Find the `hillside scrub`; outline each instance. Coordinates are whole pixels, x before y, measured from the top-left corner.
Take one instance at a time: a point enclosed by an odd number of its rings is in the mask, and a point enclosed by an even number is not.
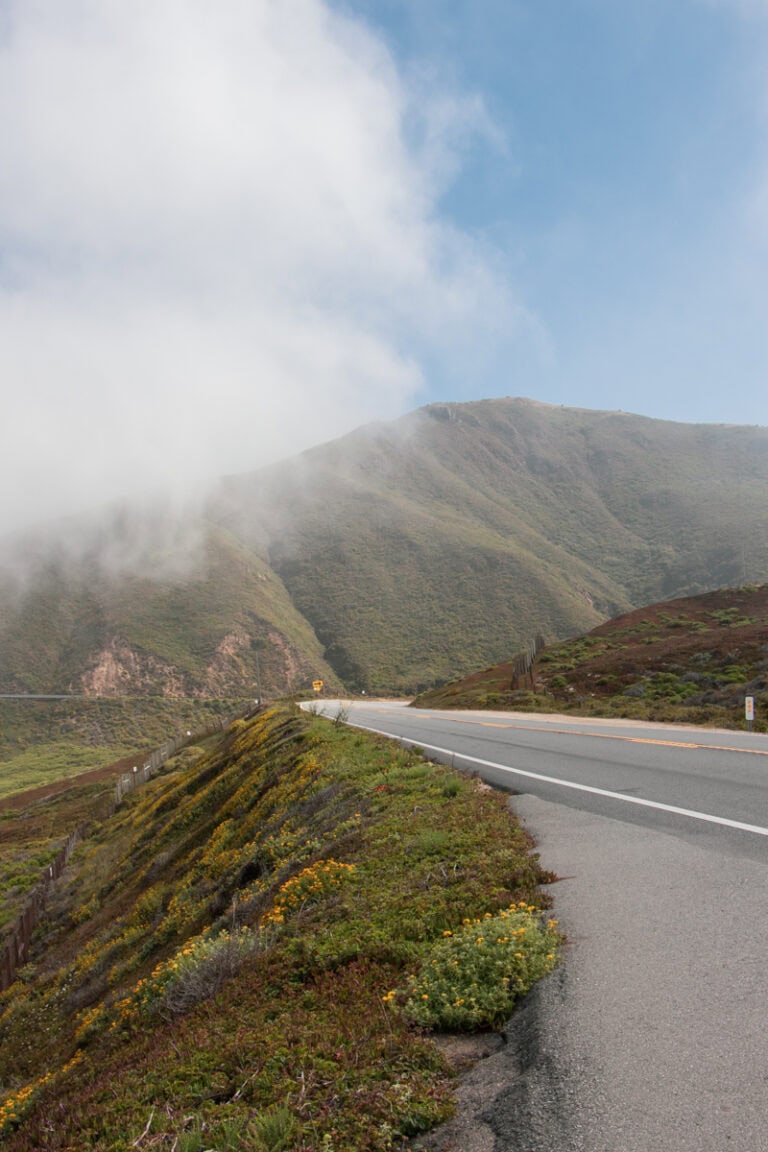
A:
[[[108,767],[120,758],[139,755],[152,749],[173,735],[202,728],[210,721],[240,713],[247,701],[242,698],[197,700],[165,699],[158,697],[108,698],[99,697],[58,700],[0,700],[0,800],[15,793],[81,775],[99,767]]]
[[[170,733],[176,735],[188,728],[199,728],[242,709],[242,701],[222,700],[196,701],[149,699],[79,699],[46,701],[0,700],[0,947],[4,947],[31,892],[40,883],[44,869],[54,859],[72,832],[84,829],[113,811],[116,780]],[[182,752],[182,759],[196,755],[194,745]]]
[[[84,780],[52,795],[39,796],[39,790],[32,790],[28,803],[22,804],[20,795],[0,800],[0,947],[5,948],[18,919],[23,912],[33,890],[40,884],[44,873],[64,846],[70,833],[86,827],[112,809],[114,797],[114,775],[97,774],[97,779]]]
[[[325,656],[350,692],[412,694],[504,659],[541,632],[559,640],[594,627],[604,619],[639,605],[764,575],[768,564],[768,547],[764,527],[768,479],[768,429],[680,424],[613,412],[591,412],[508,397],[461,404],[432,404],[391,423],[368,427],[304,455],[300,461],[279,462],[254,475],[228,479],[228,508],[239,507],[246,540],[271,535],[269,561],[325,648]]]
[[[534,663],[530,685],[522,689],[515,681],[513,661],[491,667],[416,698],[412,703],[419,707],[499,709],[569,712],[588,715],[744,728],[744,698],[751,694],[755,703],[755,731],[768,731],[768,585],[729,589],[649,606],[611,620],[583,636],[543,649]]]
[[[0,1132],[10,1152],[76,1149],[289,1149],[293,1152],[365,1152],[407,1147],[407,1140],[452,1114],[451,1073],[427,1029],[498,1027],[530,985],[558,962],[558,936],[539,885],[550,880],[501,794],[393,744],[284,707],[238,722],[192,765],[179,759],[131,796],[80,845],[51,899],[30,964],[0,1002]]]
[[[42,559],[51,547],[57,561],[32,565],[23,584],[12,594],[13,581],[3,582],[7,569],[28,567],[23,555],[12,558],[0,549],[0,690],[12,693],[83,693],[87,696],[253,697],[255,688],[274,694],[291,691],[318,675],[331,685],[335,680],[310,625],[296,610],[282,582],[257,551],[244,546],[228,529],[202,520],[196,525],[197,545],[192,556],[167,555],[170,564],[148,562],[141,573],[113,565],[106,555],[124,530],[124,522],[114,522],[106,511],[102,522],[78,525],[79,548],[67,548],[65,557],[47,539],[38,541]],[[147,525],[142,512],[125,510],[140,534]]]

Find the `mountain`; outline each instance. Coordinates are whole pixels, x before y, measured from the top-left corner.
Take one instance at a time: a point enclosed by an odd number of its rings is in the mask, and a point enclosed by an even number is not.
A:
[[[272,692],[316,676],[353,690],[413,692],[502,659],[540,632],[550,641],[578,634],[638,605],[763,578],[768,568],[768,428],[675,424],[622,413],[563,408],[512,398],[460,404],[433,404],[390,423],[372,425],[279,464],[220,481],[196,530],[206,543],[193,575],[154,575],[151,563],[140,572],[102,564],[95,548],[88,563],[37,564],[37,577],[0,599],[0,688],[76,684],[90,692],[112,688],[208,693],[255,682],[255,651],[260,651]]]
[[[427,407],[389,424],[372,426],[257,474],[227,480],[219,496],[217,515],[252,546],[263,550],[301,614],[310,621],[338,675],[354,688],[412,691],[503,658],[540,632],[551,640],[582,632],[636,605],[759,577],[768,570],[768,429],[664,423],[626,414],[557,408],[525,400],[508,399]]]
[[[650,720],[716,724],[733,727],[745,726],[745,697],[753,698],[755,731],[768,731],[768,583],[758,587],[726,589],[651,605],[608,621],[587,634],[539,651],[532,662],[507,661],[416,697],[413,704],[422,707],[516,708],[567,711],[605,716],[618,715]]]

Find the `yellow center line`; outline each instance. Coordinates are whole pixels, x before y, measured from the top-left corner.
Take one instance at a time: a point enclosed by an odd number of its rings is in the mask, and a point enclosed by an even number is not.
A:
[[[629,742],[681,748],[743,753],[761,756],[768,756],[768,750],[715,745],[692,742],[687,742],[604,733],[588,732],[579,730],[501,722],[486,721],[444,716],[442,719],[458,724],[557,734]]]
[[[480,721],[475,722],[480,726],[514,729],[591,737],[596,738],[662,745],[685,748],[707,748],[716,747],[722,750],[734,750],[732,749],[723,749],[719,746],[702,745],[695,743],[628,736],[606,733],[585,732],[577,730],[528,725],[520,725]]]

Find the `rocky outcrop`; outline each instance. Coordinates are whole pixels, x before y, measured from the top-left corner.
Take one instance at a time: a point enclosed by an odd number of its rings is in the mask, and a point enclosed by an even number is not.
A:
[[[79,687],[83,694],[89,696],[135,695],[141,694],[170,696],[196,695],[189,692],[185,677],[173,666],[150,654],[140,653],[120,637],[114,637],[95,656],[91,665],[81,677]]]
[[[204,693],[213,696],[226,696],[231,694],[252,693],[254,689],[254,676],[250,662],[251,637],[244,628],[239,627],[227,633],[217,646],[213,658],[207,666],[204,679]],[[250,658],[246,662],[246,654]]]

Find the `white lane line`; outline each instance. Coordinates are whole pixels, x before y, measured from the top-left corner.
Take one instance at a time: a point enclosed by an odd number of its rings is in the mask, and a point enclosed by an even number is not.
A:
[[[398,741],[402,744],[457,758],[470,764],[483,766],[535,780],[661,811],[768,837],[768,828],[641,798],[545,775],[459,753],[454,750],[431,745],[392,733],[368,727],[350,720],[348,724]]]

